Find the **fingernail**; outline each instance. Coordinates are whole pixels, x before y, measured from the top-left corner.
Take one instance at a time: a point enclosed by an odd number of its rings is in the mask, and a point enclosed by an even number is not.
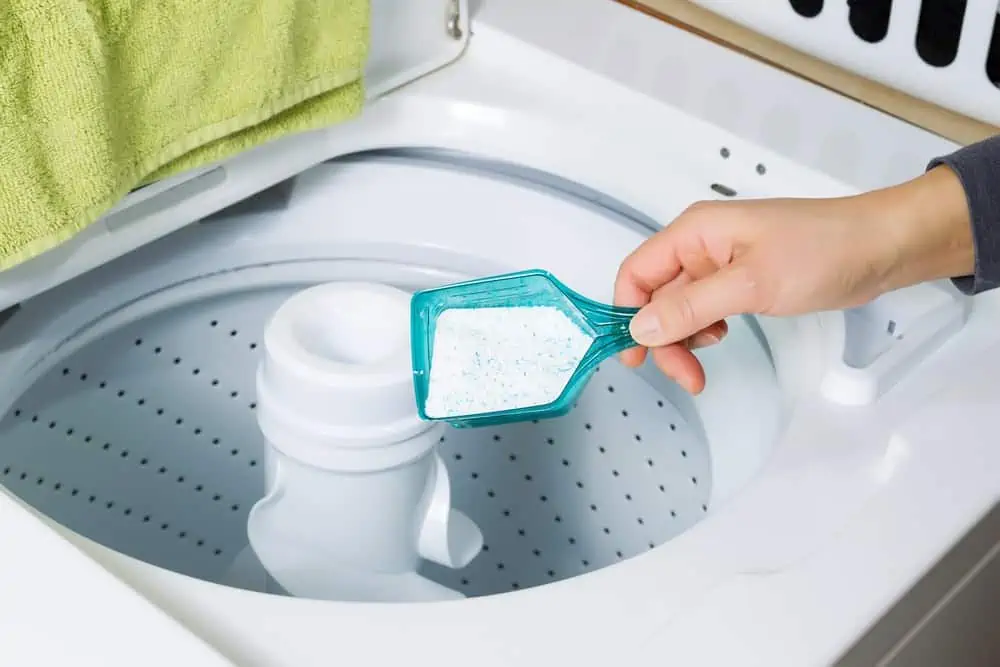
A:
[[[677,380],[678,384],[688,393],[692,395],[696,394],[695,388],[695,384],[694,380],[689,377],[684,377]]]
[[[690,339],[689,349],[696,349],[708,347],[716,344],[721,341],[721,337],[711,332],[703,332],[697,334]]]
[[[659,320],[655,312],[648,310],[640,310],[640,312],[633,317],[629,324],[630,333],[637,343],[644,346],[650,347],[658,345],[661,332]]]
[[[640,364],[634,361],[635,358],[633,354],[622,353],[618,355],[619,362],[623,365],[627,367],[635,367]]]

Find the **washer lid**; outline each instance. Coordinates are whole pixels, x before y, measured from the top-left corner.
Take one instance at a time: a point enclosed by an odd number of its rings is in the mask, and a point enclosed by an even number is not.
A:
[[[132,192],[94,223],[55,249],[0,273],[0,307],[1,311],[71,279],[291,177],[324,160],[350,151],[352,146],[364,146],[362,138],[352,141],[341,139],[346,134],[338,126],[286,137],[246,152],[221,163],[189,171]],[[464,51],[469,36],[469,0],[370,0],[370,50],[364,78],[369,102],[455,61]]]

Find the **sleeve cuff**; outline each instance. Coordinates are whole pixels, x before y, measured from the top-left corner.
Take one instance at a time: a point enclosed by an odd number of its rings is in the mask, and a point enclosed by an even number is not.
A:
[[[974,295],[1000,286],[1000,135],[962,148],[949,155],[932,159],[926,170],[943,165],[952,169],[958,177],[965,191],[971,221],[975,254],[974,274],[953,279],[954,285],[965,294]]]

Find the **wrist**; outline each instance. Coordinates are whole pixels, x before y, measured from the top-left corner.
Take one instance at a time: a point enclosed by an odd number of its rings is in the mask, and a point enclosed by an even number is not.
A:
[[[867,214],[868,223],[878,231],[873,236],[878,247],[876,251],[883,266],[883,291],[889,291],[928,281],[965,276],[974,273],[975,253],[971,220],[965,191],[957,175],[948,166],[939,166],[906,183],[860,196]]]

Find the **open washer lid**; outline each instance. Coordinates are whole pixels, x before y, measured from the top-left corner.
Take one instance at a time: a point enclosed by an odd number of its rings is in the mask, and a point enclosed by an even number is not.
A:
[[[335,155],[352,152],[351,121],[341,125],[285,137],[224,161],[168,178],[131,193],[90,226],[65,243],[0,274],[0,310],[6,309],[261,191]],[[370,0],[370,50],[365,75],[368,103],[374,103],[385,94],[455,61],[462,55],[469,38],[468,0],[409,0],[403,4],[390,0]]]

